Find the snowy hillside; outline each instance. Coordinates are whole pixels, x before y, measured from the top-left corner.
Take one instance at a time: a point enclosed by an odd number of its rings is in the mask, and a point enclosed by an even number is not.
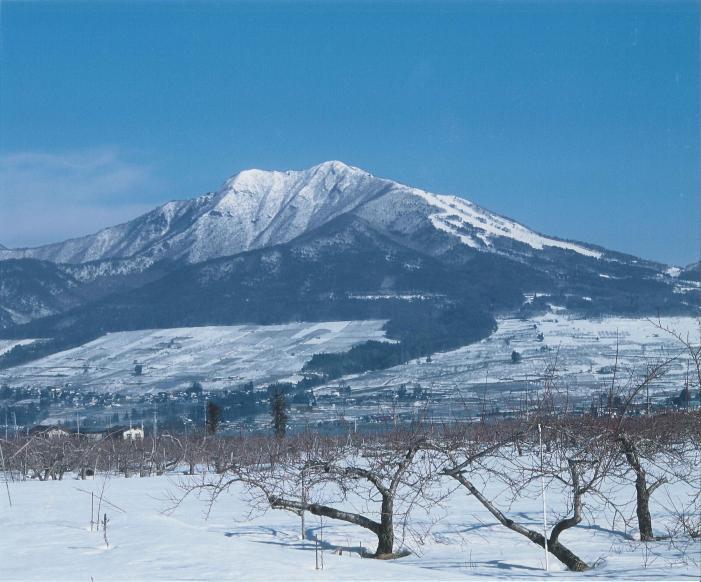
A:
[[[0,340],[0,355],[1,355],[13,349],[14,347],[24,345],[29,345],[35,341],[27,338],[26,340]]]
[[[464,409],[467,402],[478,401],[486,395],[504,409],[519,405],[527,389],[537,394],[547,367],[557,358],[558,381],[579,404],[587,408],[594,396],[612,381],[611,369],[618,349],[618,375],[635,378],[646,371],[648,365],[679,353],[679,357],[649,388],[653,402],[677,395],[687,375],[687,360],[677,340],[645,319],[626,318],[578,319],[559,312],[530,318],[499,318],[497,330],[484,340],[458,349],[436,353],[428,364],[425,357],[401,365],[344,377],[355,397],[369,402],[344,409],[348,419],[395,408],[411,412],[415,400],[380,402],[373,399],[384,394],[396,394],[401,386],[420,386],[430,394],[436,414]],[[188,387],[193,380],[201,382],[206,390],[230,389],[252,380],[258,387],[270,382],[299,379],[303,365],[316,353],[342,352],[367,340],[384,340],[382,320],[306,323],[266,326],[253,325],[181,328],[110,333],[77,348],[63,351],[30,363],[0,371],[0,383],[35,387],[71,385],[84,391],[132,393],[136,395]],[[661,324],[698,344],[700,340],[699,320],[691,317],[663,318]],[[321,405],[313,412],[291,413],[296,423],[334,418],[335,411]],[[336,394],[341,379],[315,389],[316,394]],[[0,341],[0,355],[12,347],[32,340]],[[511,362],[511,352],[517,350],[523,359],[516,366]],[[136,377],[133,368],[138,361],[144,372]]]
[[[345,351],[362,342],[384,339],[383,320],[367,320],[291,324],[271,326],[228,326],[183,328],[112,333],[79,347],[52,355],[32,363],[0,372],[0,382],[38,387],[70,384],[85,390],[142,393],[188,387],[194,379],[205,383],[208,389],[228,388],[252,381],[258,384],[294,377],[314,353]],[[0,341],[0,354],[18,344],[30,341]],[[133,374],[136,362],[144,368],[140,376]]]
[[[432,355],[430,364],[423,357],[396,367],[347,376],[343,380],[353,387],[355,397],[397,392],[401,386],[421,386],[432,395],[437,413],[449,417],[459,409],[476,415],[485,396],[505,410],[522,407],[527,397],[535,398],[542,387],[544,374],[550,365],[557,364],[556,387],[580,407],[587,408],[600,392],[607,390],[613,378],[613,364],[618,361],[617,375],[631,381],[639,381],[651,365],[678,355],[663,375],[649,385],[649,394],[652,401],[657,402],[677,395],[685,383],[691,363],[678,340],[656,327],[650,320],[614,317],[599,319],[576,319],[560,312],[527,319],[499,319],[497,330],[486,339],[462,348]],[[662,318],[661,323],[697,345],[701,342],[701,332],[698,319],[690,317]],[[338,390],[338,381],[317,389],[317,394],[332,393]],[[511,354],[515,349],[521,358],[518,364],[512,363]],[[366,410],[358,409],[345,414],[365,415]],[[409,411],[413,402],[402,405]],[[385,404],[385,411],[397,404]]]

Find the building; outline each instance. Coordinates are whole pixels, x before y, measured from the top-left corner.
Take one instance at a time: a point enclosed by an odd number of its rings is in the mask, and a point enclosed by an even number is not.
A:
[[[122,438],[125,440],[133,440],[131,441],[139,440],[143,440],[144,436],[144,428],[130,428],[122,432]]]
[[[33,436],[37,436],[49,439],[55,439],[68,437],[74,434],[74,431],[63,426],[59,425],[50,425],[48,426],[36,426],[29,430],[29,434]]]

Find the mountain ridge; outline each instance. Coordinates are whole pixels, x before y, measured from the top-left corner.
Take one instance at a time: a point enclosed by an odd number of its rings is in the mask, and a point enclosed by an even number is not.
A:
[[[338,161],[328,161],[305,170],[289,171],[244,170],[229,178],[218,191],[186,200],[170,201],[130,221],[104,229],[94,234],[33,248],[0,250],[0,259],[17,258],[33,258],[61,263],[82,263],[102,260],[147,257],[155,261],[165,259],[194,263],[288,241],[346,212],[358,212],[367,219],[378,221],[397,216],[399,212],[420,214],[434,228],[453,235],[458,241],[477,250],[497,252],[505,241],[538,251],[547,248],[560,248],[599,258],[605,254],[596,246],[541,234],[517,222],[487,210],[465,199],[454,196],[435,194],[390,180],[376,177],[365,171]],[[399,203],[399,208],[381,204],[383,199]]]

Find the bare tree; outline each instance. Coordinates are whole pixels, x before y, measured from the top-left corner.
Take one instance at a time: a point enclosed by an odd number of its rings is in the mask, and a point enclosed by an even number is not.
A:
[[[561,533],[581,523],[584,495],[594,491],[602,480],[608,466],[608,461],[602,458],[603,448],[591,439],[581,440],[575,435],[558,426],[548,426],[552,443],[543,466],[539,461],[532,426],[519,426],[510,424],[505,427],[495,425],[483,427],[478,431],[469,431],[445,441],[441,447],[446,463],[443,474],[455,480],[495,517],[499,523],[545,549],[573,571],[586,571],[591,567],[560,541]],[[553,526],[548,536],[522,525],[506,514],[476,483],[478,477],[483,484],[492,480],[498,480],[506,485],[510,494],[503,504],[510,505],[528,485],[538,478],[543,477],[543,472],[550,482],[558,482],[570,491],[571,499],[569,506]]]
[[[610,406],[608,417],[600,426],[604,433],[608,434],[612,446],[618,450],[626,467],[634,476],[636,499],[636,513],[640,540],[644,542],[656,540],[649,505],[651,496],[659,487],[668,481],[668,476],[660,475],[650,481],[645,465],[660,466],[655,461],[658,456],[670,451],[666,446],[669,442],[660,426],[650,414],[649,405],[646,411],[648,418],[631,424],[630,413],[634,401],[665,375],[673,363],[677,361],[681,354],[677,353],[660,359],[649,365],[642,376],[637,378],[633,370],[622,384],[617,384],[618,354],[617,349],[610,392],[610,396],[615,394],[621,404],[615,412]],[[655,326],[661,327],[661,322]]]
[[[268,497],[271,508],[297,511],[307,511],[312,514],[355,524],[372,531],[378,537],[378,544],[374,557],[388,557],[394,554],[395,533],[394,528],[394,507],[398,489],[411,465],[419,449],[419,442],[413,442],[397,449],[393,447],[386,448],[382,445],[372,452],[373,456],[369,462],[362,462],[358,453],[347,449],[339,452],[345,453],[343,459],[315,459],[302,468],[308,474],[313,472],[318,479],[335,483],[343,489],[348,487],[347,480],[357,481],[361,480],[367,482],[374,491],[370,493],[370,499],[375,492],[379,495],[381,503],[379,520],[319,503],[313,503],[272,493]]]
[[[370,531],[377,536],[378,542],[373,558],[395,558],[395,518],[400,514],[405,521],[415,504],[431,504],[427,485],[432,476],[429,465],[420,455],[424,435],[416,431],[398,431],[359,443],[351,439],[324,438],[307,433],[286,439],[268,439],[248,440],[217,479],[204,479],[198,483],[184,483],[185,496],[195,489],[208,489],[212,502],[236,482],[245,485],[252,506],[285,510],[299,514],[304,512],[357,525]],[[368,511],[346,511],[342,505],[351,498],[367,504]]]

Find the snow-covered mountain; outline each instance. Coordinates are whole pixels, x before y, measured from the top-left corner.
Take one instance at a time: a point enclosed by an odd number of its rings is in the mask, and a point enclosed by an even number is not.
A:
[[[541,235],[516,222],[490,212],[462,198],[434,194],[374,176],[362,170],[337,161],[329,161],[303,171],[276,171],[246,170],[230,178],[218,192],[183,201],[173,201],[129,222],[102,230],[96,234],[35,248],[0,250],[0,259],[17,258],[32,258],[61,263],[81,263],[128,257],[147,257],[152,261],[168,259],[194,263],[287,242],[344,214],[356,215],[380,230],[411,243],[418,231],[436,231],[449,234],[455,242],[477,250],[520,254],[549,249],[571,251],[584,256],[599,258],[603,254],[600,249]]]
[[[361,361],[378,365],[464,345],[490,334],[500,314],[516,314],[525,317],[555,309],[592,317],[606,315],[647,316],[697,313],[701,286],[684,278],[687,272],[590,245],[539,234],[516,222],[454,196],[436,195],[370,174],[339,162],[326,162],[304,171],[272,172],[249,169],[230,178],[219,191],[186,201],[170,202],[134,220],[85,237],[34,249],[0,250],[0,265],[23,264],[4,271],[6,294],[0,294],[0,330],[6,338],[53,338],[14,356],[11,365],[86,341],[112,331],[207,325],[377,319],[387,320],[387,336],[402,343],[395,352],[375,354]],[[32,289],[37,299],[24,302],[20,318],[15,304],[24,292]]]

